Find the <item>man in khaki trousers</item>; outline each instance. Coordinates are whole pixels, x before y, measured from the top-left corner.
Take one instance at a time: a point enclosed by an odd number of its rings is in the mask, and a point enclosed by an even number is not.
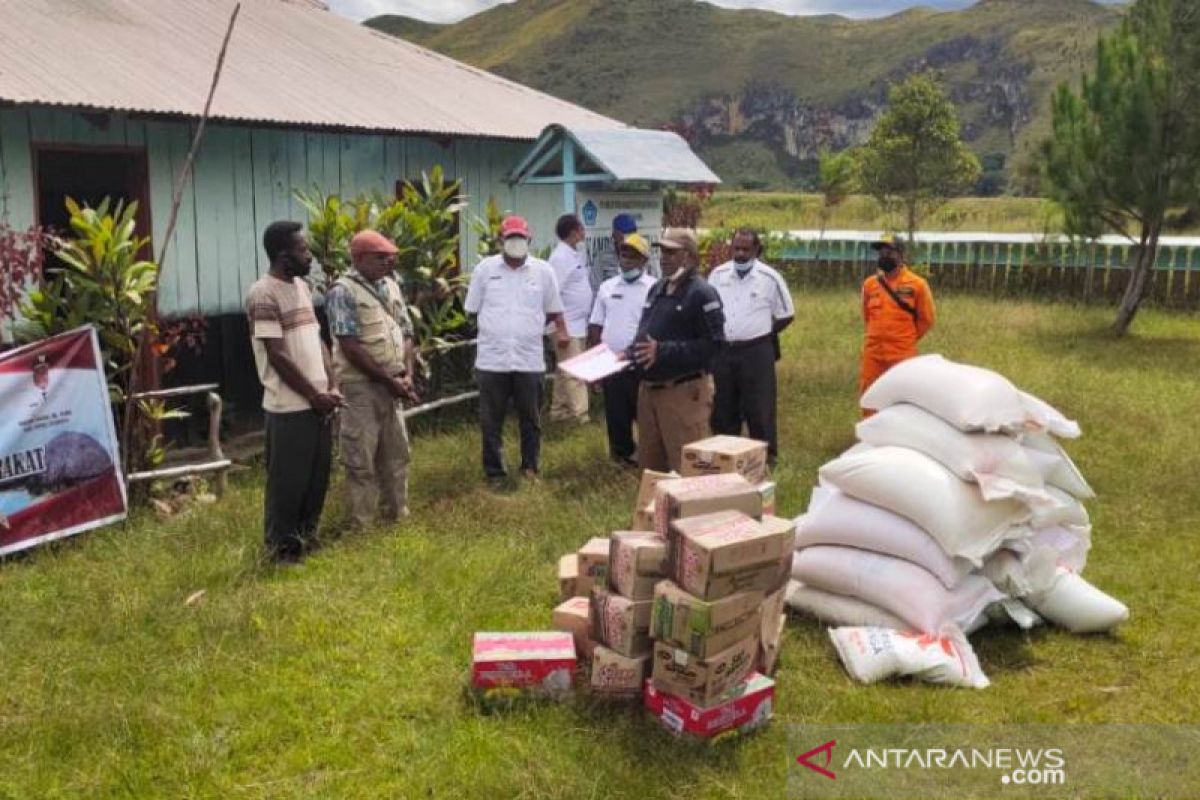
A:
[[[416,400],[413,385],[415,349],[412,323],[401,290],[392,275],[397,247],[384,236],[371,230],[355,234],[350,245],[353,269],[337,281],[327,296],[327,312],[334,341],[333,360],[345,397],[339,440],[342,461],[345,467],[346,505],[352,527],[370,526],[378,513],[384,522],[393,522],[408,515],[407,488],[410,447],[403,415],[402,399]]]
[[[725,348],[725,320],[720,295],[699,273],[698,235],[691,229],[667,228],[660,239],[662,277],[648,292],[634,341],[626,355],[634,361],[640,377],[637,411],[639,464],[643,468],[657,471],[680,470],[682,446],[711,435],[710,423],[714,393],[711,371],[712,360]]]

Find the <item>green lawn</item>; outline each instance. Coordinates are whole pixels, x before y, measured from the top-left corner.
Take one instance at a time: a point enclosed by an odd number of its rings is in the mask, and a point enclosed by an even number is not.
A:
[[[400,527],[340,539],[299,567],[278,571],[259,566],[261,483],[244,477],[221,502],[164,522],[142,513],[128,527],[108,529],[0,566],[0,797],[144,797],[763,798],[783,796],[789,762],[788,725],[803,722],[1200,722],[1200,587],[1196,581],[1200,503],[1195,419],[1200,390],[1200,328],[1194,318],[1145,311],[1126,341],[1107,337],[1111,310],[942,296],[940,324],[925,349],[999,370],[1080,420],[1085,436],[1069,448],[1100,496],[1091,506],[1096,532],[1087,577],[1131,606],[1132,620],[1114,637],[1077,637],[1055,630],[984,630],[973,639],[992,688],[977,692],[912,683],[857,686],[842,671],[822,630],[810,621],[792,620],[786,632],[775,721],[763,735],[712,748],[677,743],[630,708],[576,702],[484,714],[463,696],[472,631],[546,628],[556,599],[555,564],[560,555],[627,522],[637,480],[606,463],[602,425],[549,433],[543,482],[497,496],[481,486],[477,433],[469,427],[416,440],[414,517]],[[782,458],[778,474],[781,514],[803,510],[818,466],[851,443],[859,329],[853,292],[797,294],[798,323],[786,334],[781,398]]]

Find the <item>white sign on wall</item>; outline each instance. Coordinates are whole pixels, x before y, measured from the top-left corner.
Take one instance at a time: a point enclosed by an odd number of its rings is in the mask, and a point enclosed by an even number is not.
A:
[[[663,208],[661,191],[622,192],[618,191],[595,191],[579,190],[578,195],[578,214],[586,229],[585,244],[592,273],[593,288],[607,278],[618,274],[619,268],[611,237],[613,218],[622,213],[631,215],[636,220],[639,233],[654,246],[661,239]],[[654,276],[660,275],[657,248],[651,257],[650,270]]]

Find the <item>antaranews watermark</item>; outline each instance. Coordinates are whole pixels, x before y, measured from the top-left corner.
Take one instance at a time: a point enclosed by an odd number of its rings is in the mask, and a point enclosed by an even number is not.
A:
[[[789,728],[790,746],[789,797],[898,799],[903,798],[1111,798],[1146,797],[1186,800],[1200,795],[1200,726],[1132,725],[802,725]]]

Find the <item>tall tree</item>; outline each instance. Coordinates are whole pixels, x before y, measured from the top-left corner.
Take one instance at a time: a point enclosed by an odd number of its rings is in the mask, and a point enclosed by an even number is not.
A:
[[[859,178],[862,188],[874,197],[890,213],[901,210],[910,241],[925,217],[952,197],[968,190],[978,180],[981,169],[979,160],[962,141],[955,107],[934,77],[927,74],[916,74],[890,89],[888,108],[876,124],[869,139],[859,152]]]
[[[1119,232],[1135,244],[1132,271],[1113,327],[1118,336],[1126,333],[1152,283],[1153,271],[1167,212],[1172,206],[1194,203],[1200,195],[1200,5],[1194,0],[1138,0],[1118,30],[1099,39],[1094,72],[1084,75],[1079,91],[1060,84],[1053,98],[1053,132],[1041,148],[1042,171],[1051,195],[1064,209],[1068,233],[1093,238],[1108,230]]]
[[[833,153],[827,150],[822,150],[819,155],[818,188],[822,198],[822,205],[819,211],[820,230],[818,240],[818,258],[826,231],[834,210],[845,201],[854,190],[857,179],[858,164],[853,152],[848,150],[837,153]]]

